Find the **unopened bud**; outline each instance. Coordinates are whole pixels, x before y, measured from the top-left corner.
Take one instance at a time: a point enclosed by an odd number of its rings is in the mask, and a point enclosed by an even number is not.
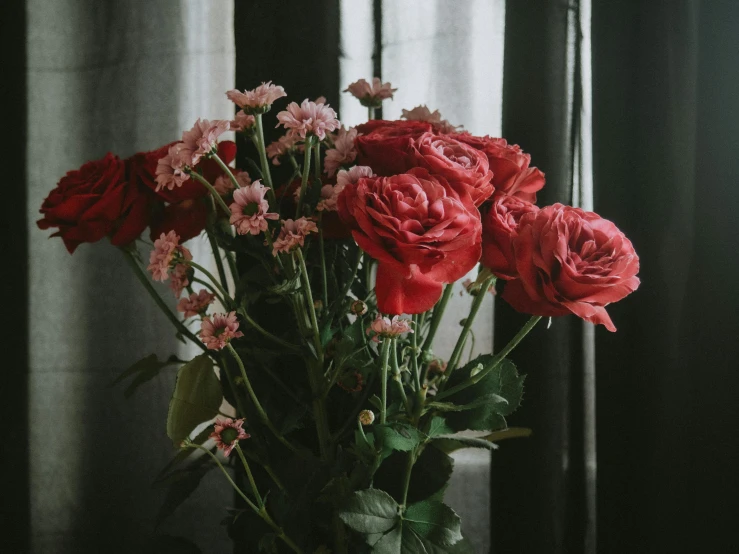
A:
[[[444,361],[437,359],[433,359],[429,364],[428,368],[430,373],[444,373],[447,368],[447,362],[442,362]]]
[[[364,426],[370,425],[374,422],[375,418],[375,414],[370,410],[362,410],[358,416],[359,422]]]
[[[360,300],[352,302],[350,310],[353,314],[359,316],[366,314],[368,310],[368,307],[366,303]]]
[[[319,300],[314,301],[314,308],[319,311],[323,309],[323,304],[322,300],[318,299]]]

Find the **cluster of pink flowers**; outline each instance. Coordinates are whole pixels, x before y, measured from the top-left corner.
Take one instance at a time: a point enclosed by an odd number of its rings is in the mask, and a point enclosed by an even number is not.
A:
[[[217,418],[214,425],[214,431],[208,437],[214,440],[218,449],[222,450],[224,456],[228,457],[238,441],[250,438],[250,435],[243,430],[245,419]]]
[[[316,136],[321,141],[325,139],[327,132],[332,132],[338,129],[340,125],[335,111],[326,104],[313,102],[306,99],[299,105],[294,102],[290,103],[285,111],[277,113],[278,127],[282,125],[287,131],[287,136],[304,139],[308,136]]]
[[[228,196],[235,189],[234,185],[229,176],[222,174],[217,178],[213,184],[214,189],[222,196]],[[245,187],[251,185],[251,178],[247,171],[231,170],[240,188],[241,187]]]
[[[319,232],[315,222],[303,217],[296,220],[289,219],[284,221],[277,239],[274,240],[273,247],[273,255],[275,256],[280,252],[285,253],[289,253],[297,247],[304,246],[305,237],[312,232]]]
[[[263,83],[254,89],[242,92],[235,89],[229,91],[225,94],[231,101],[244,110],[247,114],[260,113],[267,111],[276,100],[286,96],[283,86],[274,85],[269,81]]]
[[[244,235],[249,234],[255,235],[268,230],[268,220],[279,220],[279,213],[269,213],[269,204],[265,197],[268,189],[258,180],[233,192],[233,202],[230,206],[231,214],[230,223],[234,225],[238,234]]]
[[[358,133],[357,128],[351,128],[348,131],[342,127],[339,131],[337,136],[334,140],[333,148],[327,150],[324,161],[324,168],[329,177],[333,177],[342,165],[349,165],[357,158],[357,151],[354,144]]]
[[[348,92],[358,99],[363,106],[370,107],[379,107],[384,99],[392,99],[394,93],[398,89],[392,88],[390,83],[382,83],[379,78],[374,77],[371,84],[364,79],[362,79],[350,84],[344,92]]]
[[[301,151],[304,147],[301,145],[297,145],[299,138],[299,136],[284,135],[266,147],[266,153],[274,165],[279,166],[280,162],[279,158],[286,155],[290,152],[296,150]]]
[[[378,343],[380,338],[394,338],[402,334],[414,332],[408,319],[402,319],[397,315],[391,319],[378,314],[376,318],[366,330],[368,336],[372,335],[371,340]]]
[[[203,343],[208,349],[217,350],[223,349],[233,339],[244,336],[242,332],[238,331],[239,325],[235,312],[232,311],[227,314],[215,314],[211,317],[204,317],[201,323],[200,338]]]
[[[418,121],[430,123],[437,132],[446,133],[452,133],[457,132],[458,128],[446,120],[441,119],[441,115],[438,110],[430,111],[428,107],[424,105],[420,105],[410,110],[403,109],[401,117],[409,121]]]
[[[187,318],[205,314],[209,305],[215,300],[215,295],[202,288],[198,293],[193,293],[188,297],[180,300],[177,306],[177,310],[183,313],[185,318]]]
[[[249,129],[255,125],[256,121],[255,116],[248,114],[243,110],[239,110],[236,114],[234,118],[230,123],[231,130],[238,131],[245,131]]]
[[[158,281],[166,281],[170,275],[170,271],[180,264],[179,261],[187,261],[192,260],[192,256],[189,250],[185,247],[179,244],[180,238],[173,230],[166,234],[162,233],[159,238],[154,241],[154,248],[150,254],[149,264],[147,268],[152,274],[153,278]]]

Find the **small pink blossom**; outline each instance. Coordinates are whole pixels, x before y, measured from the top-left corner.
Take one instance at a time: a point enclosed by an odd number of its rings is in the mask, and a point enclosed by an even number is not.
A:
[[[362,178],[369,178],[375,176],[373,170],[367,166],[355,166],[347,170],[340,170],[337,175],[337,186],[341,186],[342,188],[348,185],[355,184]]]
[[[203,343],[208,349],[219,350],[223,349],[233,339],[244,336],[242,332],[238,331],[239,325],[235,312],[232,311],[227,314],[215,314],[211,317],[207,316],[203,318],[201,325],[200,338]]]
[[[269,81],[263,83],[254,89],[242,92],[235,89],[227,92],[226,96],[238,106],[243,109],[248,113],[265,113],[277,99],[287,96],[283,87],[274,85]]]
[[[184,145],[181,141],[174,144],[169,148],[166,156],[158,160],[155,174],[157,185],[156,190],[157,192],[163,188],[171,190],[182,185],[186,181],[190,178],[187,172],[187,166],[186,161],[189,156],[189,152],[183,155]]]
[[[268,230],[268,220],[279,220],[279,213],[269,213],[269,204],[265,197],[268,189],[258,180],[251,184],[234,191],[233,198],[234,202],[230,205],[231,214],[230,223],[234,225],[238,233],[243,235],[250,234],[255,235]]]
[[[299,105],[294,102],[290,103],[285,111],[277,113],[278,125],[287,128],[287,135],[293,137],[298,136],[303,139],[310,135],[316,135],[320,140],[324,140],[327,132],[331,132],[339,128],[339,123],[336,112],[326,104],[312,102],[306,99]]]
[[[189,265],[178,263],[172,269],[169,274],[170,280],[170,288],[173,292],[175,297],[179,298],[186,287],[190,284],[189,277]]]
[[[227,120],[217,120],[211,121],[198,119],[194,125],[190,130],[183,132],[182,138],[183,146],[180,152],[187,166],[194,167],[199,162],[202,157],[210,153],[216,146],[218,137],[230,129],[230,122]]]
[[[347,131],[342,127],[339,131],[334,143],[333,148],[327,150],[324,161],[325,171],[331,178],[342,165],[347,165],[351,163],[356,159],[357,153],[354,143],[358,133],[356,128],[352,128]]]
[[[382,83],[379,78],[374,77],[371,84],[364,79],[361,79],[349,85],[345,91],[350,93],[359,100],[362,105],[368,107],[380,107],[383,100],[388,99],[392,99],[394,93],[398,90],[391,87],[391,83]]]
[[[246,114],[245,110],[239,110],[236,114],[234,120],[230,121],[230,126],[231,130],[237,131],[244,131],[254,126],[256,122],[254,115]]]
[[[216,180],[213,185],[214,189],[222,196],[226,196],[232,192],[235,188],[230,178],[226,175],[222,173]],[[235,178],[240,187],[245,187],[251,184],[251,180],[247,171],[231,170]]]
[[[435,131],[442,133],[453,133],[458,131],[459,127],[453,125],[446,120],[442,120],[440,112],[437,109],[431,112],[426,105],[421,105],[409,110],[411,111],[403,109],[401,117],[410,121],[421,121],[429,123],[433,126]]]
[[[279,158],[289,153],[289,152],[297,150],[301,151],[305,148],[302,145],[295,147],[299,137],[297,136],[284,135],[266,147],[266,155],[271,159],[274,165],[280,165]]]
[[[344,188],[344,186],[327,184],[322,186],[321,191],[321,198],[316,207],[316,211],[337,211],[337,203],[339,195]]]
[[[318,231],[316,223],[304,217],[295,220],[289,219],[284,221],[277,239],[273,242],[273,255],[276,256],[278,252],[287,253],[291,252],[295,248],[304,246],[305,237],[310,233]]]
[[[154,279],[160,281],[166,281],[169,276],[169,271],[176,262],[180,260],[191,260],[192,256],[188,249],[179,244],[180,237],[173,231],[170,231],[166,234],[162,233],[159,238],[154,241],[154,248],[150,254],[150,263],[147,269],[151,272]]]
[[[325,96],[319,96],[313,101],[317,104],[322,103],[322,104],[326,104],[327,102],[327,100]]]
[[[367,335],[374,334],[371,339],[375,342],[379,342],[379,338],[394,338],[404,333],[412,333],[414,332],[410,324],[410,320],[404,319],[400,319],[398,314],[391,319],[387,317],[383,317],[379,313],[376,318],[366,330]]]
[[[243,430],[244,419],[219,418],[215,421],[214,432],[209,435],[209,438],[214,439],[218,449],[222,450],[224,456],[228,457],[238,441],[250,438],[250,435]]]
[[[215,295],[202,288],[198,293],[193,293],[188,297],[180,300],[177,306],[177,310],[184,313],[184,318],[192,317],[206,313],[208,306],[215,300]]]

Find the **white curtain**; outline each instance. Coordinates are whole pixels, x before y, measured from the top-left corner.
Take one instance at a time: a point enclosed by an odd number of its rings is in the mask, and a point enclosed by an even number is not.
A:
[[[125,401],[121,389],[107,386],[127,366],[151,352],[166,357],[178,349],[167,322],[129,273],[119,252],[107,244],[84,245],[71,257],[58,239],[45,240],[35,223],[42,200],[65,172],[110,151],[123,156],[154,148],[175,139],[200,116],[220,119],[232,114],[223,92],[233,86],[233,0],[128,0],[111,2],[95,0],[27,1],[28,101],[28,199],[30,282],[30,374],[29,381],[31,532],[33,553],[141,552],[153,531],[153,522],[164,494],[149,487],[155,476],[175,452],[165,434],[166,411],[175,376],[170,373],[141,389],[133,399]],[[231,494],[220,478],[212,473],[200,493],[163,526],[162,532],[183,535],[210,546],[212,552],[227,552],[229,541],[218,524]]]

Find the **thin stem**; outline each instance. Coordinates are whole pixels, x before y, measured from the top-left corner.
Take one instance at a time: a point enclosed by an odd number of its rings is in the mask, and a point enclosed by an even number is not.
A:
[[[310,282],[307,269],[302,251],[299,247],[295,252],[299,264],[301,275],[301,279],[306,298],[313,334],[314,345],[316,349],[319,359],[323,360],[323,351],[320,336],[320,330],[318,324]]]
[[[202,266],[192,260],[184,262],[205,275],[212,282],[222,295],[224,300],[228,302],[232,306],[234,302],[230,296],[227,290],[224,289],[210,272]]]
[[[387,395],[387,382],[388,366],[389,350],[394,339],[384,339],[383,342],[381,352],[381,400],[382,402],[380,416],[380,424],[386,423]]]
[[[241,497],[254,511],[259,512],[259,508],[252,502],[238,486],[231,477],[216,455],[209,449],[193,442],[189,442],[188,445],[199,449],[207,453],[216,463],[234,489]]]
[[[264,505],[262,498],[258,491],[256,483],[249,465],[237,441],[235,444],[235,448],[245,470],[254,496],[257,501],[258,505],[261,509]]]
[[[234,175],[230,168],[220,159],[216,152],[213,152],[210,156],[219,166],[229,178],[231,182],[235,189],[239,189],[240,185]]]
[[[265,337],[285,348],[297,354],[301,354],[303,352],[298,347],[274,335],[262,327],[247,314],[242,308],[239,313],[252,327]]]
[[[223,288],[228,288],[227,280],[222,258],[221,259],[220,250],[216,240],[214,236],[210,230],[206,228],[206,232],[215,260],[220,280]]]
[[[225,253],[234,284],[234,285],[238,284],[239,280],[239,274],[235,259],[232,252],[227,252]]]
[[[326,325],[331,325],[335,316],[349,293],[358,273],[358,269],[362,259],[363,251],[357,246],[356,256],[353,267],[352,274],[345,285],[340,295],[336,300],[327,319]]]
[[[194,171],[190,171],[189,174],[191,177],[198,181],[202,184],[208,189],[212,196],[228,218],[230,218],[231,214],[230,208],[228,206],[220,195],[210,183],[198,173]]]
[[[405,407],[407,415],[411,418],[412,412],[402,381],[397,356],[397,344],[395,338],[391,347],[392,350],[390,358],[393,371],[393,381],[397,384],[401,398]]]
[[[319,249],[321,265],[322,281],[322,298],[324,309],[328,309],[328,284],[325,254],[322,220],[323,212],[320,212],[318,219]]]
[[[131,252],[125,249],[121,249],[128,263],[133,270],[137,278],[142,284],[160,309],[175,327],[181,335],[188,338],[205,352],[209,351],[203,344],[177,317],[170,309],[152,285],[148,277]]]
[[[280,268],[284,270],[284,265],[281,258],[279,252],[274,252],[274,242],[271,229],[268,228],[264,233],[266,243],[273,256],[276,260]]]
[[[316,179],[316,183],[320,179],[321,175],[321,164],[320,151],[321,143],[317,140],[313,149],[314,159],[314,178]]]
[[[412,348],[411,355],[411,367],[413,374],[416,392],[420,390],[421,386],[420,373],[418,363],[418,357],[419,353],[418,346],[418,335],[421,331],[420,318],[418,314],[413,315],[414,331],[411,335]]]
[[[263,466],[265,470],[272,480],[278,487],[281,491],[284,491],[285,489],[283,484],[279,478],[274,472],[271,467],[272,466],[267,465],[263,465]]]
[[[266,148],[263,127],[262,114],[255,114],[256,128],[256,138],[255,136],[256,145],[260,158],[262,176],[269,190],[268,191],[269,201],[272,206],[276,206],[277,204],[269,164],[266,153]]]
[[[193,277],[193,283],[197,283],[202,285],[208,289],[214,295],[225,308],[226,304],[225,301],[219,293],[217,289],[210,283],[196,277]]]
[[[301,187],[296,209],[296,214],[295,218],[297,219],[301,217],[303,212],[302,208],[303,206],[303,202],[307,188],[308,179],[310,171],[311,159],[311,152],[313,141],[313,137],[309,135],[305,138],[304,153],[304,157],[302,175]]]
[[[416,451],[412,450],[408,453],[408,457],[405,469],[404,476],[404,481],[403,488],[401,505],[404,506],[406,505],[412,470],[416,460],[415,452]]]
[[[472,378],[449,389],[438,393],[433,400],[440,400],[453,394],[469,387],[483,379],[489,373],[496,368],[499,363],[509,354],[534,327],[543,316],[532,316],[513,338],[506,345],[499,353],[495,355],[488,366],[478,373]]]
[[[451,376],[452,373],[456,368],[458,364],[469,332],[489,288],[496,279],[494,275],[484,281],[480,292],[475,296],[468,316],[465,321],[462,331],[458,339],[452,354],[449,360],[447,370],[445,374],[445,380],[441,385],[442,391],[445,384]]]
[[[280,432],[276,429],[267,415],[258,399],[249,379],[242,361],[239,355],[230,343],[226,346],[237,362],[245,385],[256,410],[261,420],[265,425],[276,437],[279,441],[293,452],[297,451],[296,447],[289,443]]]
[[[375,108],[372,106],[368,106],[368,120],[371,120],[375,119]]]
[[[453,290],[453,284],[451,282],[445,286],[442,296],[433,309],[433,313],[428,334],[423,344],[421,356],[422,362],[424,361],[426,355],[432,346],[435,335],[439,327],[444,312]]]

